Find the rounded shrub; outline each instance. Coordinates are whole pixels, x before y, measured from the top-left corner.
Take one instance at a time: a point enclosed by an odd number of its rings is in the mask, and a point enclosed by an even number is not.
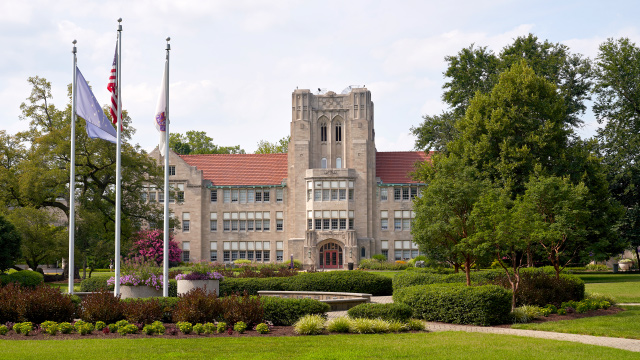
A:
[[[266,334],[270,332],[269,326],[265,323],[261,323],[257,325],[256,326],[256,331],[261,334]]]
[[[274,325],[291,326],[301,318],[306,315],[323,315],[330,311],[330,305],[313,299],[295,299],[289,298],[267,297],[260,297],[264,311],[264,320],[269,321]]]
[[[349,309],[347,314],[352,318],[362,318],[377,319],[390,320],[407,321],[412,315],[412,309],[408,305],[400,303],[377,304],[371,303],[364,303],[366,304],[361,304]]]
[[[434,284],[414,286],[400,289],[393,295],[394,302],[406,304],[413,309],[413,317],[430,321],[437,321],[458,324],[472,324],[486,326],[508,322],[511,306],[511,291],[497,285],[465,286],[461,284]]]
[[[206,292],[202,289],[196,288],[179,297],[173,313],[173,319],[177,322],[202,323],[211,322],[222,319],[224,312],[223,305],[220,298],[217,297],[216,294]]]
[[[44,281],[44,276],[40,273],[35,271],[27,270],[23,270],[21,271],[17,271],[4,276],[2,281],[6,284],[11,283],[16,283],[23,286],[30,287],[34,287],[43,283]]]
[[[556,279],[555,271],[551,268],[525,268],[520,270],[521,281],[516,296],[516,306],[529,305],[544,306],[548,304],[560,305],[563,302],[572,300],[579,301],[583,299],[585,295],[585,284],[580,278],[574,275],[561,273],[559,279]],[[493,282],[507,288],[511,287],[505,273],[502,273],[500,277]]]
[[[88,292],[109,291],[114,291],[114,285],[108,285],[107,280],[108,278],[100,276],[96,276],[82,280],[80,287],[80,292]]]
[[[95,323],[93,322],[102,321],[106,323],[112,323],[124,319],[124,308],[123,304],[120,300],[120,296],[115,296],[110,292],[102,291],[89,294],[85,296],[81,303],[80,317],[85,321]]]
[[[348,333],[351,327],[352,319],[345,316],[341,316],[330,320],[327,322],[326,327],[329,332]]]

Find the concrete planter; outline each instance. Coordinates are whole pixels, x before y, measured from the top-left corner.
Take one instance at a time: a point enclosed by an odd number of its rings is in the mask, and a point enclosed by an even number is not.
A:
[[[130,286],[124,285],[120,287],[121,299],[132,298],[139,298],[158,297],[162,297],[162,289],[156,291],[155,287],[145,286]]]
[[[626,271],[630,270],[632,263],[628,262],[620,262],[619,264],[618,262],[619,268],[622,271]]]
[[[185,294],[191,290],[195,288],[200,288],[205,290],[206,292],[219,294],[219,280],[177,280],[177,295]]]

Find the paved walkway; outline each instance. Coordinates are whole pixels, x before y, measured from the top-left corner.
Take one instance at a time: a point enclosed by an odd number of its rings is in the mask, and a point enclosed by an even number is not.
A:
[[[595,336],[571,334],[542,331],[505,328],[475,326],[471,325],[458,325],[441,323],[427,322],[425,327],[429,331],[459,331],[470,332],[489,333],[530,337],[547,339],[576,342],[593,345],[616,348],[636,352],[640,352],[640,340]],[[391,296],[371,297],[372,303],[392,303],[393,301]],[[347,311],[335,311],[327,313],[329,319],[347,315]],[[617,304],[620,305],[640,305],[640,304]]]

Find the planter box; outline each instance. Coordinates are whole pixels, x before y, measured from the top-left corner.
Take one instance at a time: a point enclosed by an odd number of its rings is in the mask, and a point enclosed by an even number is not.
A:
[[[630,270],[632,263],[618,263],[619,267],[620,270],[625,271]]]
[[[177,295],[185,294],[191,290],[195,288],[200,288],[205,290],[206,292],[219,294],[219,280],[177,280]]]
[[[139,298],[158,297],[162,297],[162,289],[156,291],[155,287],[145,286],[128,286],[124,285],[120,287],[121,299],[132,298]]]

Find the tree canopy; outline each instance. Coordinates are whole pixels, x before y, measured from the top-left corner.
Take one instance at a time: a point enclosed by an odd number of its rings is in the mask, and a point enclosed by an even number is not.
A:
[[[282,153],[287,153],[290,139],[290,136],[281,138],[277,143],[272,143],[265,140],[260,140],[258,143],[258,147],[255,153],[258,154]]]
[[[181,155],[198,154],[244,154],[245,152],[239,145],[226,147],[217,145],[213,143],[213,138],[207,136],[206,132],[190,130],[184,134],[176,133],[170,133],[169,146],[172,150]]]
[[[7,220],[4,216],[0,215],[0,273],[12,267],[21,256],[21,236],[13,224]]]

